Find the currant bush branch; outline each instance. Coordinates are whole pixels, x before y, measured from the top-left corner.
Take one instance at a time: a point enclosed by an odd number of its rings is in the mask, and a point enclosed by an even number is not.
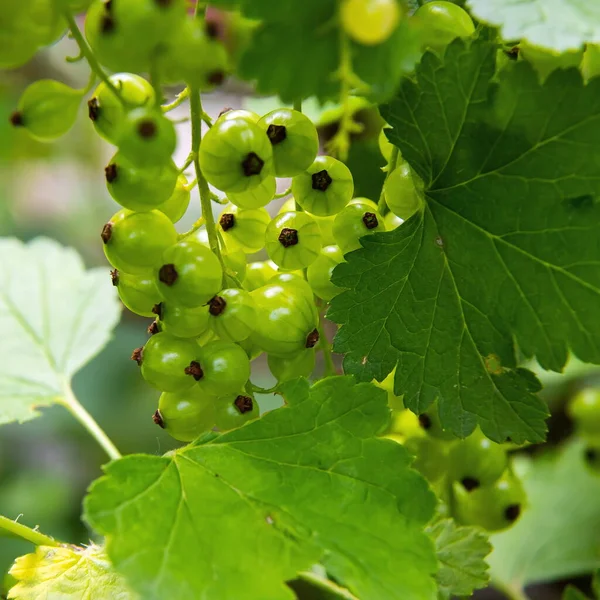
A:
[[[190,91],[189,87],[185,87],[175,98],[172,102],[162,105],[161,109],[163,113],[167,113],[173,110],[178,107],[186,101],[189,97]]]
[[[280,193],[276,193],[273,198],[274,199],[279,199],[283,198],[287,196],[291,193],[291,186],[284,191]]]
[[[18,537],[35,545],[42,546],[58,547],[62,545],[61,543],[48,536],[43,534],[36,530],[0,515],[0,530],[12,537]]]

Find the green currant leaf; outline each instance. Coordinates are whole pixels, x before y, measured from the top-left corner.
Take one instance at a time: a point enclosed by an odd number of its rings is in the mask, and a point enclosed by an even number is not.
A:
[[[111,331],[118,321],[121,310],[105,268],[86,271],[81,259],[74,250],[66,248],[51,240],[41,238],[25,244],[15,239],[0,239],[0,329],[2,336],[0,343],[0,424],[15,421],[23,422],[38,416],[37,407],[62,401],[73,375],[101,350],[110,338]]]
[[[488,566],[484,559],[490,552],[492,548],[485,534],[476,528],[459,526],[451,519],[443,519],[433,524],[427,528],[427,532],[435,542],[440,568],[436,576],[438,583],[438,593],[440,600],[446,600],[456,596],[471,596],[474,590],[485,587],[489,581]]]
[[[526,39],[533,44],[561,52],[571,49],[577,49],[587,42],[600,43],[600,4],[593,2],[579,2],[575,0],[551,0],[542,8],[537,0],[513,0],[509,3],[505,0],[468,0],[467,4],[473,14],[478,20],[501,28],[502,37],[507,40],[515,40]]]
[[[592,580],[592,588],[595,596],[597,600],[600,600],[600,568],[598,568],[594,573]]]
[[[526,358],[535,356],[543,368],[559,371],[564,367],[569,348],[583,361],[600,363],[600,325],[595,308],[600,300],[600,279],[597,266],[600,260],[600,207],[590,199],[600,192],[597,166],[600,162],[600,79],[584,86],[577,70],[554,72],[542,87],[530,65],[522,62],[499,74],[499,84],[494,83],[496,45],[480,40],[469,46],[458,40],[448,47],[444,61],[429,52],[418,67],[415,81],[405,80],[395,99],[381,113],[394,128],[388,135],[425,183],[426,206],[393,232],[364,237],[363,248],[351,254],[334,272],[334,284],[351,290],[334,298],[328,317],[343,325],[336,339],[336,351],[346,353],[345,370],[364,380],[383,380],[396,364],[395,389],[408,407],[419,414],[438,398],[442,425],[463,438],[479,423],[486,436],[500,442],[509,437],[516,442],[543,440],[547,407],[534,393],[541,387],[533,374],[516,366],[515,341]]]
[[[140,598],[129,589],[121,575],[115,573],[102,547],[92,545],[85,548],[73,546],[56,547],[40,546],[33,553],[17,558],[9,572],[17,581],[8,594],[8,600],[40,600],[41,598],[67,600],[136,600]]]
[[[600,557],[598,551],[598,532],[600,528],[600,477],[589,470],[584,461],[584,449],[582,443],[572,443],[558,452],[515,465],[522,479],[527,498],[527,505],[520,519],[511,529],[491,536],[493,550],[489,558],[492,579],[514,589],[522,588],[531,583],[569,578],[591,572],[600,566]]]
[[[569,584],[565,589],[563,593],[562,600],[589,600],[589,598],[583,593],[574,586]]]
[[[356,385],[350,377],[325,378],[310,389],[305,379],[292,382],[282,389],[287,406],[266,414],[259,420],[224,435],[209,434],[193,444],[163,457],[137,455],[108,464],[105,476],[94,483],[85,502],[85,518],[100,533],[107,536],[107,551],[115,567],[146,600],[172,598],[242,598],[246,600],[291,599],[295,596],[283,583],[320,561],[334,579],[363,600],[434,598],[436,561],[433,545],[422,528],[432,515],[435,501],[424,480],[409,467],[410,456],[399,444],[372,437],[385,428],[389,418],[385,392],[369,384]]]

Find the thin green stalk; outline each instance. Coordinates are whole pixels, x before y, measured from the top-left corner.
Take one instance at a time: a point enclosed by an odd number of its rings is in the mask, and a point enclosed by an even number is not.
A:
[[[318,588],[326,592],[330,595],[334,595],[342,600],[360,600],[346,589],[339,586],[333,582],[327,579],[325,579],[309,571],[299,572],[297,578],[305,581],[313,586]]]
[[[72,14],[65,10],[63,14],[66,20],[73,38],[78,45],[81,53],[86,59],[90,68],[105,84],[115,95],[120,102],[125,103],[120,92],[110,80],[108,76],[96,58],[92,50],[87,43],[82,34]]]
[[[520,586],[512,586],[502,583],[498,581],[492,580],[491,584],[494,587],[506,596],[508,600],[531,600]]]
[[[386,176],[383,183],[378,204],[378,208],[379,212],[383,215],[386,211],[386,204],[384,192],[385,183],[392,172],[396,168],[399,154],[399,149],[394,145],[391,152],[390,159],[388,162]]]
[[[0,515],[0,530],[5,532],[12,537],[18,537],[39,546],[46,546],[57,547],[61,545],[60,543],[50,537],[43,534],[31,528]]]
[[[179,93],[171,103],[166,104],[161,107],[163,113],[166,113],[176,108],[182,104],[189,96],[190,92],[189,87],[187,87]]]
[[[111,460],[116,460],[122,457],[120,453],[106,434],[94,419],[80,403],[71,388],[70,384],[65,384],[64,389],[64,397],[59,401],[86,429],[104,450]]]
[[[324,316],[320,314],[317,330],[319,334],[319,342],[323,355],[325,371],[325,376],[331,376],[336,374],[335,365],[333,361],[332,350],[331,344],[327,338],[324,323]]]
[[[199,162],[199,151],[201,139],[201,122],[203,111],[200,93],[198,89],[190,89],[190,96],[191,129],[192,139],[192,151],[193,159],[199,191],[202,211],[206,226],[210,248],[218,258],[225,273],[225,268],[220,250],[215,223],[212,211],[211,198],[211,194],[206,180],[201,170]]]
[[[279,199],[283,198],[291,193],[291,186],[284,191],[280,193],[276,193],[273,198],[274,199]]]
[[[293,105],[293,109],[299,112],[302,112],[302,99],[297,99],[299,100],[294,101]]]

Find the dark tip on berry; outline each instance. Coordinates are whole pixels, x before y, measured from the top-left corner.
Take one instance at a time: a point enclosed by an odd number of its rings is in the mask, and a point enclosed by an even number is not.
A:
[[[312,348],[316,345],[319,340],[319,334],[317,329],[315,329],[310,333],[309,333],[306,339],[305,347],[308,348]]]
[[[507,57],[511,60],[516,61],[518,58],[520,50],[519,46],[516,46],[504,51]]]
[[[101,238],[104,244],[109,244],[107,243],[111,240],[113,225],[109,222],[104,225],[102,230],[101,233]]]
[[[160,319],[162,319],[163,307],[162,303],[159,303],[154,305],[152,309],[152,313],[156,315]]]
[[[16,111],[12,113],[10,117],[10,121],[11,125],[15,127],[19,127],[24,126],[23,114],[18,111]]]
[[[104,8],[105,12],[110,13],[112,10],[112,0],[106,0],[106,1],[104,4]]]
[[[119,273],[117,269],[115,269],[110,271],[111,281],[111,282],[113,286],[118,286],[119,282]]]
[[[598,458],[598,452],[595,448],[589,447],[585,449],[585,458],[588,463],[594,463]]]
[[[418,416],[419,423],[422,428],[426,430],[430,429],[432,425],[431,419],[427,414],[423,413]]]
[[[243,172],[245,176],[259,175],[264,165],[264,161],[256,154],[254,152],[250,152],[242,162],[241,164]]]
[[[117,170],[117,165],[115,163],[111,163],[105,167],[105,176],[106,180],[108,183],[112,183],[117,177],[118,169]]]
[[[283,228],[280,233],[278,240],[285,248],[298,244],[299,239],[298,238],[298,234],[297,230],[289,228]]]
[[[470,477],[466,477],[461,480],[461,483],[465,489],[466,490],[470,492],[471,491],[479,487],[480,487],[480,483],[478,479]]]
[[[504,515],[507,520],[512,523],[519,517],[521,512],[521,508],[520,504],[512,504],[507,507],[504,512]]]
[[[217,23],[213,21],[209,21],[205,22],[205,32],[208,37],[212,39],[218,38],[219,34],[219,27]]]
[[[220,216],[219,223],[223,231],[227,231],[233,227],[235,223],[235,219],[234,214],[230,213],[225,213]]]
[[[225,299],[219,296],[214,296],[209,303],[209,313],[213,316],[217,316],[223,313],[226,307],[226,303]]]
[[[215,71],[210,73],[207,77],[207,82],[210,84],[214,85],[218,85],[222,84],[225,79],[226,75],[224,71]]]
[[[509,436],[507,436],[505,440],[506,443],[510,443],[512,442],[512,438]]]
[[[218,116],[219,117],[220,117],[225,114],[233,110],[233,108],[231,107],[224,107],[220,112]]]
[[[88,115],[90,119],[94,122],[99,118],[100,109],[97,98],[93,97],[87,102],[88,108]]]
[[[370,212],[366,212],[362,218],[363,223],[367,229],[371,230],[377,227],[379,223],[377,217],[374,213]]]
[[[164,429],[165,428],[165,424],[162,416],[159,410],[157,409],[153,415],[152,418],[153,422],[157,425]]]
[[[158,325],[157,320],[155,320],[148,326],[147,331],[149,335],[154,335],[160,332],[159,326]]]
[[[312,188],[316,190],[326,191],[329,186],[333,181],[326,170],[323,170],[316,173],[312,174]]]
[[[286,127],[282,125],[270,124],[267,129],[267,135],[272,145],[276,145],[280,143],[285,140],[287,136],[287,132]]]
[[[145,139],[151,138],[155,136],[157,132],[157,128],[156,123],[152,120],[148,119],[144,119],[138,123],[137,127],[137,131],[140,136]]]
[[[130,358],[138,364],[138,366],[141,366],[143,357],[143,347],[140,347],[135,349],[132,353]]]
[[[234,402],[234,404],[237,408],[241,414],[252,411],[253,409],[253,401],[251,397],[242,395],[238,395]]]
[[[204,374],[202,369],[200,365],[197,361],[192,361],[189,366],[185,368],[185,374],[193,376],[196,381],[198,381],[202,378]]]
[[[176,281],[178,277],[178,274],[174,264],[164,264],[160,269],[158,275],[161,282],[168,286],[172,286]]]
[[[102,17],[100,24],[100,34],[109,34],[114,30],[115,26],[115,21],[110,14],[107,14]]]

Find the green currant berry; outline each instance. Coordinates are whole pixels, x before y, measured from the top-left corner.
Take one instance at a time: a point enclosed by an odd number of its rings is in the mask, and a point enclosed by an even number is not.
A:
[[[508,466],[508,458],[505,448],[501,445],[490,440],[483,435],[480,430],[476,430],[472,435],[454,445],[450,453],[450,477],[454,480],[460,482],[467,491],[492,484],[499,479]]]
[[[11,119],[13,126],[22,127],[33,137],[41,141],[53,141],[68,132],[75,122],[82,97],[82,92],[57,81],[42,79],[34,82],[27,87],[20,98],[17,111],[12,114]]]
[[[345,0],[340,7],[340,16],[343,29],[352,39],[361,44],[370,46],[382,43],[390,37],[396,28],[402,15],[402,11],[397,0]]]
[[[273,155],[271,145],[263,130],[257,125],[247,120],[238,118],[229,120],[217,121],[202,139],[199,155],[201,169],[210,184],[227,193],[232,192],[236,193],[243,192],[257,186],[267,177],[273,173]]]
[[[392,212],[399,217],[405,220],[407,219],[424,206],[423,184],[421,179],[415,174],[407,163],[403,161],[386,179],[384,185],[384,194],[387,205]]]
[[[274,377],[280,382],[285,382],[300,377],[309,377],[315,369],[315,349],[306,349],[298,353],[289,357],[283,357],[268,355],[267,360],[269,369]]]
[[[196,386],[182,392],[173,393],[163,392],[159,399],[158,409],[153,416],[154,422],[169,433],[172,437],[180,441],[189,442],[213,428],[216,422],[215,407],[215,398],[205,395]]]
[[[390,211],[385,215],[384,219],[384,223],[386,231],[391,231],[395,229],[401,225],[405,221],[400,217],[399,217]]]
[[[188,208],[190,200],[190,192],[187,186],[187,180],[184,175],[179,175],[174,189],[171,195],[164,203],[157,207],[158,210],[166,215],[173,223],[177,223],[184,215]]]
[[[105,175],[108,191],[114,200],[129,210],[142,212],[161,207],[173,194],[178,177],[178,169],[172,161],[162,165],[146,167],[139,167],[117,152],[105,169]]]
[[[170,163],[176,144],[176,132],[172,121],[153,108],[142,107],[133,110],[128,113],[122,125],[118,144],[121,154],[135,164],[142,166],[164,165]]]
[[[314,262],[318,256],[322,245],[322,241],[319,227],[314,219],[310,215],[300,212],[288,212],[277,216],[268,225],[265,236],[267,253],[273,262],[283,269],[288,270],[302,269]]]
[[[349,203],[335,218],[333,225],[333,233],[337,243],[344,254],[361,247],[360,239],[365,236],[376,232],[385,231],[385,224],[383,219],[375,207],[373,203],[369,201],[360,200]]]
[[[491,485],[481,486],[471,491],[467,491],[461,484],[455,483],[452,488],[454,499],[455,518],[462,524],[479,526],[489,531],[497,531],[505,529],[513,525],[522,513],[525,506],[525,493],[521,483],[514,475],[507,471],[503,476]]]
[[[586,466],[592,474],[596,475],[600,475],[600,444],[597,439],[594,444],[588,444],[584,449],[583,455]]]
[[[600,74],[600,45],[588,43],[586,46],[583,56],[580,68],[585,81],[597,76]]]
[[[241,209],[236,206],[228,205],[225,208],[219,219],[218,227],[226,244],[227,248],[241,250],[247,253],[253,253],[258,251],[264,247],[265,243],[265,233],[270,220],[269,214],[264,208],[250,209]]]
[[[218,337],[210,327],[206,331],[197,337],[196,341],[199,347],[203,347],[209,343],[214,341],[218,341]]]
[[[340,212],[352,198],[354,187],[352,174],[345,164],[329,156],[318,156],[305,172],[293,178],[292,183],[292,192],[295,199],[303,209],[314,215],[323,217],[333,215]]]
[[[466,11],[452,2],[440,0],[435,0],[425,4],[418,8],[413,17],[419,28],[422,45],[440,51],[444,50],[448,44],[458,37],[470,37],[475,31],[472,19]]]
[[[240,427],[250,421],[259,417],[259,409],[255,400],[251,395],[244,393],[231,393],[215,399],[214,403],[215,407],[216,423],[216,427],[223,432],[232,430]]]
[[[577,429],[580,434],[587,439],[596,440],[600,441],[600,389],[586,388],[576,394],[571,400],[568,406],[568,413],[575,423]]]
[[[340,293],[342,289],[332,283],[331,279],[333,271],[337,265],[344,261],[342,252],[338,246],[334,245],[330,245],[322,248],[318,257],[307,269],[307,280],[314,293],[325,301],[330,302],[333,297]]]
[[[193,308],[188,308],[165,302],[161,302],[153,307],[153,312],[158,317],[157,322],[159,331],[165,332],[172,336],[184,338],[196,338],[205,332],[209,327],[209,318],[208,307],[204,306],[200,306]]]
[[[275,275],[277,274],[277,267],[270,261],[256,261],[248,264],[245,277],[243,281],[243,285],[246,290],[251,291],[263,286]]]
[[[319,338],[317,330],[318,320],[318,314],[314,302],[302,291],[295,286],[283,284],[268,284],[251,292],[258,308],[258,316],[255,329],[249,338],[264,351],[273,355],[286,357],[315,346]]]
[[[185,240],[171,246],[164,252],[159,266],[157,270],[157,287],[165,300],[174,304],[190,308],[197,307],[206,303],[221,289],[223,274],[221,264],[215,255],[209,249],[197,242]]]
[[[258,123],[261,117],[255,112],[244,109],[233,109],[227,108],[222,111],[218,118],[219,122],[230,120],[241,119],[246,120],[254,124]]]
[[[109,81],[118,89],[123,101],[118,98],[104,82],[97,87],[92,97],[88,102],[88,109],[89,117],[92,122],[97,133],[108,142],[116,144],[121,136],[121,132],[127,113],[124,103],[129,107],[153,106],[155,101],[154,91],[150,83],[140,76],[128,73],[117,73],[109,77]]]
[[[405,408],[402,395],[398,396],[395,393],[395,377],[396,369],[395,367],[381,383],[375,380],[371,381],[375,385],[386,391],[388,396],[388,405],[394,412],[394,419],[400,412],[404,415],[401,420],[403,428],[407,423],[407,419],[410,424],[410,428],[412,432],[410,435],[415,435],[414,431],[418,431],[422,435],[422,431],[416,415],[410,411],[406,411]],[[406,430],[402,434],[407,435]]]
[[[301,112],[285,108],[272,111],[261,118],[259,124],[265,131],[273,147],[273,160],[275,175],[279,177],[292,177],[300,174],[310,167],[317,155],[319,144],[317,131],[311,120]]]
[[[444,429],[441,423],[436,405],[433,405],[426,411],[418,415],[419,423],[422,429],[428,436],[443,440],[457,440],[453,433]]]
[[[243,209],[257,209],[266,206],[273,198],[276,192],[276,177],[268,176],[257,186],[244,192],[236,193],[230,193],[226,196],[232,204]]]
[[[404,442],[405,448],[415,456],[412,467],[421,473],[429,482],[433,483],[440,480],[445,474],[449,465],[446,444],[433,438],[416,436],[407,438]]]
[[[200,349],[199,360],[201,371],[198,386],[206,393],[220,396],[231,393],[240,389],[247,383],[250,375],[250,362],[245,350],[235,343],[219,340],[208,343]]]
[[[248,338],[247,339],[239,341],[238,345],[243,348],[247,355],[250,361],[255,359],[262,354],[262,350]]]
[[[141,316],[148,317],[153,317],[153,307],[160,302],[160,296],[156,286],[154,278],[150,275],[131,275],[127,273],[121,272],[116,269],[111,272],[112,283],[116,287],[121,300],[126,307],[132,312]]]
[[[254,328],[257,316],[257,310],[253,299],[247,291],[235,288],[223,289],[209,301],[208,308],[210,319],[210,325],[220,339],[228,341],[238,342],[248,338]]]
[[[428,436],[423,429],[416,414],[409,410],[403,408],[402,397],[398,397],[390,398],[389,387],[385,387],[388,392],[388,404],[392,409],[391,419],[388,432],[398,438],[407,439],[417,437],[424,438]],[[382,388],[384,381],[380,384],[375,384]]]
[[[171,221],[162,213],[156,210],[140,213],[133,212],[123,209],[114,215],[102,230],[101,236],[106,257],[112,266],[127,273],[136,274],[148,273],[160,260],[163,252],[177,241],[177,233]]]
[[[164,392],[176,392],[185,390],[192,387],[201,378],[202,373],[199,367],[199,357],[202,351],[194,341],[174,337],[166,333],[158,333],[150,338],[143,348],[133,352],[132,359],[137,361],[143,377],[149,385]]]
[[[387,125],[384,125],[379,134],[378,139],[378,143],[379,149],[384,159],[388,162],[390,161],[392,153],[394,147],[392,143],[388,139],[385,132],[386,129],[391,129],[391,127]]]
[[[290,285],[302,293],[312,302],[314,301],[314,295],[311,287],[306,280],[302,271],[294,271],[292,272],[278,272],[269,279],[267,283],[270,285],[274,284],[285,285]]]

